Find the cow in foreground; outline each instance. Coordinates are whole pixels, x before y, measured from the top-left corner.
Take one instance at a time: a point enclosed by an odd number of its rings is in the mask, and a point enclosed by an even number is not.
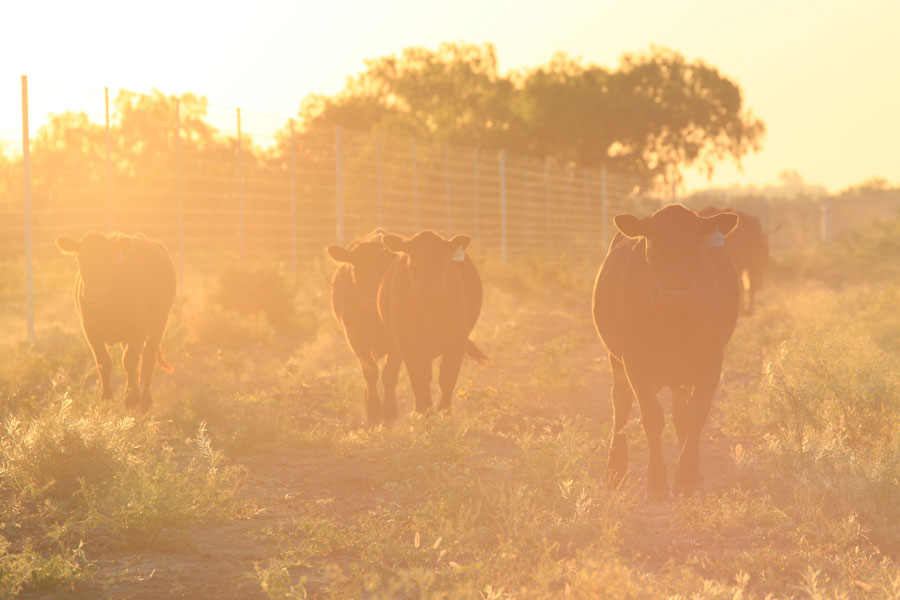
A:
[[[390,421],[397,417],[396,387],[401,360],[381,322],[376,307],[378,288],[384,274],[396,256],[381,243],[384,231],[379,229],[354,241],[346,247],[332,245],[327,248],[329,254],[339,265],[334,274],[331,286],[331,300],[334,313],[343,330],[348,343],[360,363],[366,383],[365,401],[367,422],[370,426],[378,424],[381,420]],[[379,360],[387,356],[381,375],[384,392],[384,402],[383,407],[378,396]]]
[[[464,355],[483,363],[487,358],[468,338],[480,314],[483,295],[482,283],[475,265],[465,252],[472,239],[466,235],[457,235],[448,240],[433,231],[425,230],[409,238],[389,234],[382,237],[385,247],[398,255],[390,266],[383,279],[378,294],[378,310],[383,324],[398,349],[410,377],[417,412],[429,412],[432,407],[430,389],[433,359],[440,357],[439,383],[441,394],[438,409],[448,411]]]
[[[663,412],[655,394],[665,385],[673,392],[673,418],[681,450],[673,481],[673,493],[690,495],[701,483],[699,463],[700,436],[721,374],[724,349],[733,332],[739,309],[739,278],[724,245],[725,237],[738,225],[738,216],[728,212],[705,218],[679,204],[666,206],[645,219],[626,214],[615,216],[617,232],[596,278],[592,308],[595,327],[608,352],[613,379],[614,430],[609,451],[607,483],[618,486],[626,475],[628,464],[627,444],[624,431],[633,401],[636,395],[649,448],[647,494],[652,500],[669,497],[668,476],[662,452]]]
[[[110,380],[112,361],[107,345],[121,343],[124,351],[123,364],[126,374],[125,402],[126,408],[148,410],[151,404],[151,383],[156,365],[168,372],[174,371],[166,361],[160,346],[176,290],[175,270],[169,252],[163,244],[139,235],[89,233],[81,240],[64,237],[57,238],[56,244],[63,253],[76,255],[79,267],[75,285],[75,302],[86,338],[93,352],[100,379],[101,397],[107,399],[113,396]]]
[[[754,306],[756,292],[762,287],[764,274],[769,260],[769,251],[768,234],[764,231],[760,220],[756,217],[746,213],[729,209],[722,210],[708,205],[700,212],[701,216],[710,216],[724,212],[732,212],[739,216],[739,223],[735,230],[727,237],[725,247],[731,256],[738,274],[747,290],[747,299],[745,304],[743,291],[740,300],[747,314],[752,313]]]

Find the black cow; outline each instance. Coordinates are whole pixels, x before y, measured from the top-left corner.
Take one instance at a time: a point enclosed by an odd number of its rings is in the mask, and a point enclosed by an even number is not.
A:
[[[75,301],[85,335],[94,355],[100,378],[102,398],[112,398],[110,375],[112,360],[106,345],[121,343],[124,349],[123,365],[126,372],[125,405],[129,408],[149,409],[152,401],[150,389],[155,367],[171,372],[172,368],[166,361],[160,346],[176,290],[175,270],[170,254],[163,244],[140,235],[90,233],[81,240],[64,237],[57,238],[56,243],[63,253],[76,255],[80,269],[76,277]]]
[[[609,484],[618,485],[627,473],[628,459],[624,430],[635,395],[640,408],[642,424],[649,444],[648,498],[663,498],[669,495],[667,471],[662,452],[663,412],[655,394],[662,386],[670,387],[673,397],[673,417],[681,449],[673,482],[675,494],[690,494],[700,484],[699,453],[700,437],[721,373],[724,349],[733,332],[739,309],[739,278],[724,245],[725,237],[738,225],[738,216],[728,212],[705,218],[679,204],[670,204],[644,219],[625,214],[615,217],[617,232],[597,276],[593,296],[593,317],[597,332],[608,351],[613,380],[614,431],[609,452],[607,478]]]
[[[466,235],[457,235],[448,241],[435,232],[426,230],[408,239],[393,235],[384,235],[383,242],[388,249],[398,254],[385,275],[378,293],[378,309],[382,322],[398,349],[409,374],[415,398],[417,412],[426,412],[432,409],[430,390],[433,359],[441,357],[439,380],[441,395],[439,409],[449,411],[453,392],[464,355],[482,361],[488,359],[468,338],[480,314],[483,292],[481,279],[474,264],[465,252],[472,239]]]
[[[360,363],[366,383],[365,403],[368,425],[375,425],[383,419],[387,422],[397,417],[396,387],[401,360],[380,320],[376,304],[378,287],[385,272],[396,256],[382,245],[383,230],[378,229],[344,247],[334,244],[326,249],[333,259],[340,263],[333,276],[331,288],[331,297],[334,313],[344,332],[347,341]],[[384,392],[384,405],[380,402],[377,390],[379,375],[379,360],[387,356],[381,375]]]

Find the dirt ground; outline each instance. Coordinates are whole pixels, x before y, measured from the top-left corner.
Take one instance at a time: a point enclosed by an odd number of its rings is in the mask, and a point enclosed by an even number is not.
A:
[[[193,525],[163,550],[124,551],[117,549],[90,555],[97,571],[91,581],[41,598],[98,598],[147,600],[163,598],[266,598],[256,575],[257,565],[264,565],[277,556],[282,540],[271,532],[289,531],[295,518],[310,505],[326,505],[329,518],[349,525],[382,503],[382,465],[370,456],[340,456],[309,449],[281,449],[228,459],[231,463],[245,466],[248,475],[242,494],[255,511],[249,518]],[[541,399],[529,405],[533,411],[552,417],[567,414],[606,424],[610,419],[609,380],[602,348],[595,335],[587,307],[572,301],[549,313],[544,302],[518,303],[495,295],[493,305],[489,297],[475,336],[495,358],[489,366],[466,365],[459,381],[495,380],[498,369],[508,382],[527,377],[546,348],[562,335],[566,341],[559,350],[570,369],[584,374],[584,383],[573,396]],[[621,521],[622,555],[636,566],[650,572],[693,555],[713,559],[720,554],[734,554],[761,544],[772,544],[782,533],[776,530],[726,538],[697,535],[684,529],[670,516],[677,501],[654,505],[642,501]],[[702,455],[706,492],[720,488],[734,469],[730,442],[708,427]],[[469,460],[476,466],[498,459],[512,459],[520,449],[502,438],[481,438]],[[638,426],[630,439],[631,484],[636,495],[642,494],[646,457],[646,441]],[[313,593],[322,585],[322,569],[293,567],[290,572],[294,581],[304,575],[306,590]],[[527,329],[524,342],[511,349],[499,343],[516,329]],[[670,470],[674,465],[678,450],[670,438],[666,450]],[[671,412],[665,392],[660,395],[667,414]],[[401,410],[411,404],[407,398],[401,400]],[[340,563],[341,556],[330,556],[329,560]],[[631,420],[639,420],[636,406]],[[602,468],[597,468],[596,478],[602,478]]]

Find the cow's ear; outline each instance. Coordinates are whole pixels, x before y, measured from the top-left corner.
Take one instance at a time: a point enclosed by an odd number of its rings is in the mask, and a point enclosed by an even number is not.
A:
[[[459,234],[452,237],[447,243],[448,251],[451,252],[455,252],[460,249],[465,251],[471,243],[473,239],[469,236],[464,234]]]
[[[703,218],[704,222],[703,233],[708,235],[718,231],[726,236],[734,230],[738,224],[740,218],[737,214],[729,212],[724,212],[713,216]]]
[[[344,263],[348,263],[352,262],[352,255],[350,251],[343,247],[338,245],[329,245],[326,249],[329,255],[337,262]]]
[[[63,253],[70,254],[77,254],[80,247],[80,242],[68,236],[61,236],[56,239],[55,242],[57,246]]]
[[[408,240],[406,240],[400,236],[395,234],[385,234],[382,238],[382,242],[385,247],[392,252],[399,253],[405,252],[406,246]]]
[[[614,217],[614,222],[618,230],[624,235],[629,238],[646,237],[647,233],[647,224],[645,220],[629,214],[621,214]]]

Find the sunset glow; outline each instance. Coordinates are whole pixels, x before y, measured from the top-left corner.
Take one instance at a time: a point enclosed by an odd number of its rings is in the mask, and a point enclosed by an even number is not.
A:
[[[15,3],[5,7],[0,74],[0,140],[13,149],[21,144],[19,75],[31,77],[32,129],[41,126],[47,112],[86,111],[92,120],[103,122],[103,87],[144,92],[156,89],[170,95],[191,92],[209,98],[211,122],[225,132],[235,128],[232,108],[285,119],[295,116],[301,100],[311,93],[336,94],[347,77],[363,70],[365,60],[396,53],[409,46],[435,47],[442,41],[492,42],[497,49],[502,72],[544,65],[557,50],[613,68],[622,52],[646,50],[651,44],[665,46],[714,66],[742,86],[747,106],[768,125],[762,151],[746,158],[742,172],[729,162],[720,165],[711,185],[772,183],[783,169],[796,169],[807,182],[824,184],[832,192],[874,177],[900,181],[896,149],[900,126],[896,108],[900,103],[900,61],[896,60],[895,33],[900,23],[900,5],[889,1],[784,3],[768,0],[751,4],[704,1],[682,3],[564,2],[551,5],[470,1],[437,6],[414,2],[262,3],[224,11],[218,2],[160,2],[136,17],[122,17],[120,5],[112,2],[63,3],[59,2]],[[267,136],[284,122],[262,116],[244,127],[251,135]],[[688,189],[709,185],[699,173],[687,172]]]

